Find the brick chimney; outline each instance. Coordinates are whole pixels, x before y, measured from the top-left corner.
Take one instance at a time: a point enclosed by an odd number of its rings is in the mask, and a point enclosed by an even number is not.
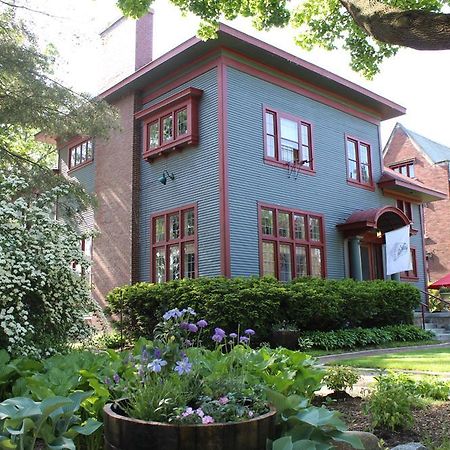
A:
[[[135,43],[135,71],[152,61],[153,39],[153,11],[149,11],[146,15],[137,20],[136,24]]]

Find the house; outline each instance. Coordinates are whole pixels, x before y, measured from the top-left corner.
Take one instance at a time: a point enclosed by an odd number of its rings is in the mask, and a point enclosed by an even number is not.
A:
[[[424,204],[425,234],[425,247],[428,263],[428,281],[436,281],[450,272],[450,235],[449,231],[450,217],[450,199],[448,198],[450,174],[450,148],[429,139],[406,128],[397,122],[384,149],[383,154],[385,165],[397,172],[413,180],[422,182],[431,188],[445,193],[447,197],[442,201]],[[408,204],[409,199],[405,198],[405,204]]]
[[[192,38],[158,59],[150,60],[149,43],[138,41],[136,71],[100,94],[119,110],[121,129],[113,132],[108,140],[78,137],[59,146],[60,170],[69,176],[75,177],[98,197],[99,207],[86,218],[86,222],[101,232],[90,247],[93,259],[92,278],[94,296],[101,302],[109,290],[117,286],[142,281],[160,282],[186,277],[272,275],[282,280],[303,276],[366,279],[387,278],[384,261],[384,233],[413,223],[412,241],[414,266],[403,278],[424,289],[425,282],[421,203],[441,199],[443,195],[409,178],[398,178],[395,172],[383,169],[379,132],[380,121],[404,114],[404,108],[323,69],[227,26],[221,24],[217,39],[206,41]],[[151,19],[151,15],[138,21],[137,31],[151,40]],[[397,198],[411,198],[411,214],[398,204]]]

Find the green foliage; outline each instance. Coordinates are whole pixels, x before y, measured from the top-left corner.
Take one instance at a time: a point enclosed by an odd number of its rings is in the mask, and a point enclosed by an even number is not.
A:
[[[413,423],[412,407],[420,407],[422,403],[415,390],[415,384],[413,380],[401,375],[388,374],[376,378],[377,383],[375,389],[371,394],[366,405],[366,411],[370,413],[372,421],[372,425],[376,428],[388,428],[392,430],[411,427]]]
[[[79,410],[81,402],[85,400],[90,396],[90,392],[74,392],[67,397],[53,396],[40,402],[36,402],[27,397],[16,397],[5,400],[0,406],[0,445],[5,448],[35,449],[36,439],[41,439],[49,449],[57,450],[70,449],[75,449],[75,444],[73,440],[78,434],[87,435],[93,434],[102,424],[91,418],[84,422],[75,414]]]
[[[356,370],[350,367],[342,366],[337,366],[328,368],[324,377],[323,380],[327,387],[331,389],[336,392],[344,391],[348,388],[350,389],[357,383],[360,378]]]
[[[393,324],[412,323],[414,309],[418,304],[420,296],[417,289],[407,284],[390,281],[358,282],[351,280],[331,280],[311,278],[298,279],[290,283],[281,283],[270,277],[262,278],[253,277],[228,279],[220,277],[175,281],[162,284],[142,283],[116,288],[108,294],[109,310],[119,316],[123,312],[123,328],[128,337],[135,338],[142,336],[150,338],[156,324],[167,309],[192,307],[210,323],[228,330],[236,330],[239,325],[243,329],[249,326],[256,330],[258,341],[268,341],[273,325],[288,320],[290,324],[300,330],[326,330],[364,326],[371,327]]]
[[[359,438],[346,434],[346,427],[343,421],[339,417],[339,413],[335,411],[330,411],[323,407],[309,406],[308,401],[302,397],[297,395],[286,396],[274,391],[268,391],[268,397],[279,413],[281,433],[281,437],[274,441],[272,447],[273,450],[299,450],[303,449],[322,450],[332,448],[330,444],[332,441],[349,443],[353,448],[360,449],[364,448]]]
[[[424,341],[432,339],[433,335],[430,331],[419,328],[413,325],[391,325],[386,327],[374,328],[357,328],[324,332],[319,331],[313,332],[305,332],[299,339],[299,345],[304,345],[305,339],[309,344],[310,348],[315,349],[335,350],[340,349],[354,349],[387,344],[391,342],[407,342]]]

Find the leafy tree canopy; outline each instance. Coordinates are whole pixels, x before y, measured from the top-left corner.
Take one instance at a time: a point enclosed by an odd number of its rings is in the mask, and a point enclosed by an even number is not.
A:
[[[267,30],[273,27],[284,27],[290,25],[299,31],[295,42],[307,51],[316,46],[331,50],[341,47],[350,52],[352,69],[361,73],[367,78],[371,78],[377,73],[383,60],[396,54],[400,46],[408,47],[420,50],[435,50],[450,49],[450,15],[443,12],[450,5],[450,0],[302,0],[295,4],[284,0],[253,0],[249,1],[235,0],[169,0],[184,12],[192,12],[203,20],[199,33],[199,37],[208,38],[213,36],[221,18],[231,20],[239,16],[252,17],[254,28],[261,30]],[[127,16],[136,17],[145,15],[154,0],[117,0],[118,5]]]

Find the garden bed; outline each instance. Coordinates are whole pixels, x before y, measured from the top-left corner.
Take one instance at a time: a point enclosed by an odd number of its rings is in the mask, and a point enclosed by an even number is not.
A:
[[[421,442],[426,444],[428,448],[434,448],[440,446],[444,442],[448,442],[450,434],[450,402],[434,402],[421,409],[413,409],[414,425],[408,430],[394,431],[377,429],[373,431],[376,436],[384,441],[387,447],[391,447],[409,442]],[[363,408],[364,402],[363,398],[347,396],[349,397],[334,399],[332,403],[327,402],[325,403],[329,409],[336,410],[342,413],[342,418],[347,425],[349,430],[362,431],[372,431],[371,428],[370,416],[365,413]],[[322,399],[318,398],[317,401],[326,401],[327,397],[323,397]]]

